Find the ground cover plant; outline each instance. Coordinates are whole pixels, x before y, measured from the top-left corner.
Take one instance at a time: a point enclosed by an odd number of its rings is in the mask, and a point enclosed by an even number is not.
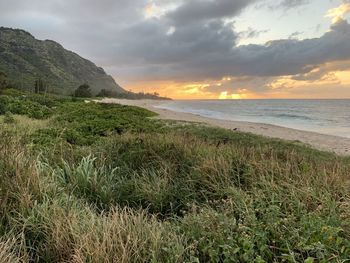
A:
[[[350,159],[315,150],[301,144],[272,139],[195,124],[161,121],[151,118],[156,115],[141,108],[85,102],[81,100],[46,95],[16,94],[8,92],[0,96],[0,262],[348,262],[350,258]]]

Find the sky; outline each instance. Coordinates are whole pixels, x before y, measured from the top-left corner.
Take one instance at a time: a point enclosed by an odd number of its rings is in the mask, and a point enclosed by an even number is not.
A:
[[[157,92],[162,95],[177,99],[249,99],[272,98],[350,98],[350,0],[98,0],[52,0],[48,1],[36,0],[0,0],[0,26],[25,29],[40,39],[51,39],[60,43],[66,48],[75,52],[101,66],[125,89],[137,92]]]

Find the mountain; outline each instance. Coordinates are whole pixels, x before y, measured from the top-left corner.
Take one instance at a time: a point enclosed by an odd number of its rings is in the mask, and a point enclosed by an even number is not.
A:
[[[96,94],[103,89],[109,91],[121,93],[127,92],[117,84],[112,77],[106,74],[104,70],[88,60],[81,57],[75,53],[64,49],[60,44],[50,40],[46,40],[42,41],[34,38],[31,34],[23,30],[0,27],[0,71],[4,72],[13,84],[20,88],[29,90],[34,88],[34,83],[40,79],[51,93],[70,94],[80,85],[85,83],[89,84],[94,94]]]

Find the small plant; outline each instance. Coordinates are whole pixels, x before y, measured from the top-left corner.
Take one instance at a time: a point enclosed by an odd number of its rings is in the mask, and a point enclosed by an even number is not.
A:
[[[118,170],[118,168],[112,169],[102,165],[101,167],[96,167],[95,162],[96,159],[89,156],[82,159],[78,166],[71,167],[67,162],[63,162],[63,168],[58,170],[54,172],[60,180],[66,187],[70,187],[77,196],[86,198],[89,202],[93,203],[99,207],[106,207],[113,202],[114,191],[114,187],[115,187],[113,178],[117,176],[116,173]]]

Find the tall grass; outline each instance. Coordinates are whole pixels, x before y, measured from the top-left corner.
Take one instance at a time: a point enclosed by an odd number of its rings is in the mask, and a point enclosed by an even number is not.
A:
[[[127,108],[112,108],[95,106],[74,111],[74,103],[69,102],[73,115],[58,113],[61,120],[53,115],[53,121],[33,121],[16,116],[17,122],[0,127],[0,235],[0,262],[346,262],[350,260],[350,159],[311,149],[305,146],[262,137],[195,125],[167,123],[145,119],[144,112],[134,109],[127,113]],[[78,144],[68,140],[62,132],[65,128],[93,137],[93,142]],[[90,115],[85,123],[79,124],[78,118],[82,110]],[[23,121],[30,122],[32,129],[22,130]],[[109,118],[119,118],[106,126],[105,112]],[[127,114],[135,114],[126,122]],[[106,132],[94,133],[102,127]],[[115,130],[120,124],[123,129]],[[49,127],[43,129],[43,122]]]

